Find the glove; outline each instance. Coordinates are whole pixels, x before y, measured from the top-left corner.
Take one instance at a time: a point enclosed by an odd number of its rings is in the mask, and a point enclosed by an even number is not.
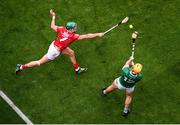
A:
[[[138,32],[136,31],[132,33],[132,39],[136,39],[138,34]]]
[[[129,58],[132,60],[134,60],[134,57],[132,56]]]

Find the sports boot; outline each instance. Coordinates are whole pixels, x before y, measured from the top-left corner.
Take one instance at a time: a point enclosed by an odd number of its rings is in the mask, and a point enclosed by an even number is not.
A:
[[[87,71],[89,69],[87,68],[82,68],[80,66],[78,71],[76,71],[76,74],[80,74]]]
[[[101,95],[104,97],[108,95],[104,93],[104,90],[106,90],[106,87],[104,85],[101,90]]]
[[[127,111],[123,111],[122,114],[123,117],[127,117],[130,112],[129,108]]]
[[[20,68],[22,64],[17,64],[16,67],[15,73],[18,74],[18,72],[22,71],[21,70]]]

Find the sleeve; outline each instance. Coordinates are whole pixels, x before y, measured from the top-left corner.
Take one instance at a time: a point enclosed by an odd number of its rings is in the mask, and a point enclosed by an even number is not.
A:
[[[139,79],[140,81],[143,77],[143,75],[141,74],[139,74]]]
[[[79,38],[80,34],[76,34],[73,36],[73,40],[77,40]]]
[[[139,74],[137,80],[138,81],[140,81],[143,77],[143,75],[141,74]]]
[[[65,27],[61,26],[58,26],[56,31],[59,33],[60,32],[62,32]]]
[[[124,65],[122,69],[123,70],[125,68],[129,68],[129,65]]]
[[[122,70],[122,75],[124,75],[128,74],[129,70],[129,67],[124,67]]]

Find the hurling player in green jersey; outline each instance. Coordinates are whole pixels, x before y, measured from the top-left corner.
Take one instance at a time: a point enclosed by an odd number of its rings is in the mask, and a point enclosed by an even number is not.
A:
[[[130,107],[129,109],[132,99],[134,90],[136,83],[142,79],[142,73],[141,75],[142,65],[138,63],[137,63],[134,65],[133,59],[135,58],[131,57],[127,61],[123,67],[121,72],[121,76],[115,79],[113,83],[108,87],[106,89],[105,86],[102,90],[102,96],[106,96],[109,93],[116,89],[125,90],[126,94],[125,104],[124,109],[122,114],[123,116],[127,116],[130,112]]]

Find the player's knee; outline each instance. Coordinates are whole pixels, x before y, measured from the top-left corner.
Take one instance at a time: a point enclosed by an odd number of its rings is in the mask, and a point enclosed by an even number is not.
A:
[[[126,96],[129,98],[132,98],[133,94],[133,92],[126,92]]]
[[[41,64],[41,62],[39,61],[35,61],[37,66],[40,66]]]
[[[72,49],[69,54],[71,57],[74,56],[75,53]]]

